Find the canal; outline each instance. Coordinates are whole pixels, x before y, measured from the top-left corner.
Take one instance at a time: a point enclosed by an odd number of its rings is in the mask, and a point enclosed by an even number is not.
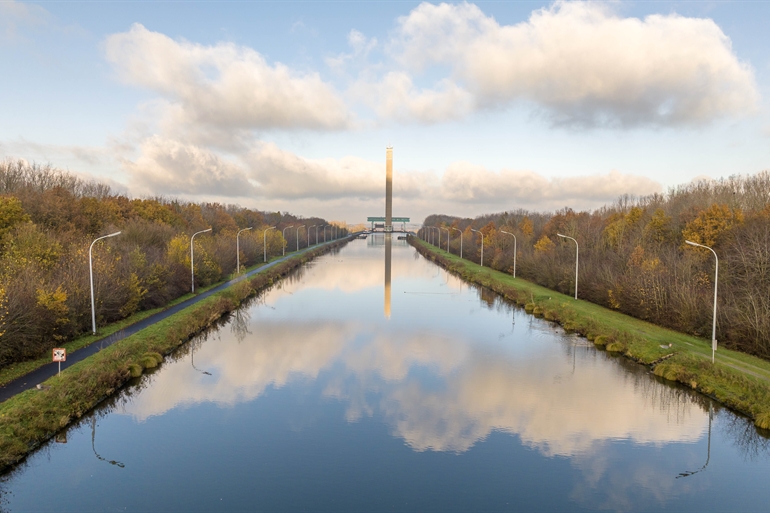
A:
[[[469,285],[424,259],[401,239],[386,245],[382,235],[356,241],[305,266],[169,357],[164,363],[37,451],[0,481],[0,511],[700,511],[767,511],[770,500],[770,443],[747,421],[694,392],[660,381],[646,369],[597,349],[591,343],[506,302],[488,290]]]

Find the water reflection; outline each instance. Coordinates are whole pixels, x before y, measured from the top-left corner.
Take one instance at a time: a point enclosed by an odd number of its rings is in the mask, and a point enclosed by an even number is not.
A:
[[[125,466],[123,463],[115,460],[108,460],[100,455],[95,448],[95,443],[97,420],[97,415],[93,414],[91,418],[91,429],[92,427],[91,436],[91,444],[92,450],[94,454],[98,460],[103,461],[116,466],[120,468],[124,468]]]
[[[765,510],[770,494],[762,483],[770,469],[769,444],[749,423],[692,391],[663,383],[640,366],[597,350],[584,340],[516,309],[488,290],[469,285],[428,263],[400,241],[384,239],[354,242],[342,252],[320,258],[235,313],[223,325],[187,344],[155,371],[106,403],[97,444],[94,418],[70,429],[67,444],[49,445],[6,483],[16,494],[9,503],[23,510],[55,510],[60,496],[48,489],[68,490],[67,510],[131,509],[136,510],[291,510],[357,511],[369,509],[405,509],[417,511],[522,510]]]
[[[323,395],[346,402],[346,420],[355,421],[366,415],[384,416],[394,435],[401,438],[414,450],[464,452],[496,430],[516,435],[526,444],[549,456],[571,456],[590,450],[598,441],[628,439],[638,443],[658,445],[673,441],[690,442],[699,439],[707,428],[707,420],[700,415],[690,393],[659,384],[643,372],[631,372],[617,364],[606,365],[604,354],[584,345],[565,343],[525,359],[505,346],[480,347],[450,333],[394,331],[385,335],[365,324],[354,321],[327,323],[291,323],[265,319],[249,328],[255,333],[251,344],[239,344],[236,338],[223,337],[217,344],[202,344],[198,358],[205,360],[207,368],[216,369],[216,381],[202,381],[186,367],[172,365],[155,374],[155,383],[123,410],[141,421],[179,406],[208,402],[231,405],[257,398],[269,387],[281,388],[295,382],[318,379]]]
[[[390,319],[391,315],[391,288],[392,242],[392,235],[388,232],[385,236],[385,277],[384,292],[385,296],[384,303],[384,314],[387,319]]]

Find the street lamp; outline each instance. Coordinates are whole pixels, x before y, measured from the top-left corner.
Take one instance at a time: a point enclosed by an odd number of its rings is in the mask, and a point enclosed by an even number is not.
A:
[[[476,230],[471,228],[471,231],[479,233],[481,238],[481,255],[480,264],[483,268],[483,264],[484,246],[483,234],[480,230]]]
[[[297,251],[299,251],[299,229],[301,228],[305,228],[305,225],[300,225],[302,226],[298,226],[296,232],[296,243]]]
[[[575,283],[575,293],[574,297],[577,301],[578,297],[578,274],[579,252],[579,246],[577,240],[571,237],[556,233],[560,237],[569,239],[575,242],[576,246],[576,267],[575,276],[576,274]]]
[[[705,248],[712,252],[715,258],[715,275],[713,311],[712,326],[712,363],[714,363],[714,355],[717,348],[717,342],[715,334],[717,309],[717,296],[718,274],[718,258],[716,252],[710,247],[687,240],[685,242],[690,245]]]
[[[245,228],[238,231],[236,236],[237,248],[237,262],[236,271],[239,275],[240,273],[240,262],[239,258],[240,254],[239,249],[239,237],[240,233],[247,230],[250,230],[254,227],[247,227],[249,228]]]
[[[317,228],[317,225],[312,225],[307,228],[307,240],[308,246],[310,246],[309,239],[310,241],[310,236],[312,228],[316,227]],[[317,229],[316,230],[316,245],[317,243]]]
[[[517,240],[515,235],[509,232],[502,230],[500,232],[510,235],[514,237],[514,255],[513,274],[513,278],[517,277],[516,276],[516,256],[517,244]]]
[[[98,241],[106,238],[113,237],[119,235],[121,231],[100,237],[94,240],[91,244],[89,248],[89,264],[90,282],[91,296],[92,318],[92,328],[93,334],[96,334],[95,309],[94,290],[93,272],[92,265],[92,249],[94,244]]]
[[[213,229],[211,228],[204,230],[194,233],[191,238],[191,288],[193,295],[195,290],[194,285],[194,237],[199,234],[209,232]]]
[[[267,253],[266,248],[267,250],[266,239],[266,234],[269,230],[277,228],[275,226],[271,226],[271,227],[266,228],[263,233],[263,244],[264,258],[264,262],[267,262]]]
[[[447,231],[447,239],[446,243],[447,247],[447,252],[449,252],[449,243],[450,233],[451,233],[449,228],[442,228]]]
[[[462,230],[456,229],[458,228],[451,227],[452,230],[455,230],[459,232],[460,234],[461,244],[460,253],[460,257],[462,260],[463,248],[463,234]]]
[[[287,244],[285,237],[285,231],[288,229],[294,227],[292,226],[287,226],[282,230],[283,240],[282,247],[283,245],[283,256],[285,256],[285,251]]]
[[[330,227],[328,226],[330,225],[325,225],[323,228],[324,239],[324,243],[326,243],[327,240],[326,235],[326,228]]]

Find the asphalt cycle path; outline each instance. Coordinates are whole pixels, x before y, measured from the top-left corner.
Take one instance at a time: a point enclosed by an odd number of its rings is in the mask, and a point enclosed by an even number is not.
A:
[[[61,369],[63,370],[83,360],[105,348],[181,311],[190,306],[248,277],[308,251],[335,242],[335,240],[309,247],[299,252],[295,252],[263,265],[246,273],[155,314],[128,326],[87,346],[67,355],[67,361],[61,363]],[[0,403],[17,394],[33,388],[58,373],[59,369],[58,364],[53,362],[43,366],[0,387]]]

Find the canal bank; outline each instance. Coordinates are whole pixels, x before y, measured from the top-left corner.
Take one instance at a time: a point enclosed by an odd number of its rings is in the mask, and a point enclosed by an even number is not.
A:
[[[409,241],[420,254],[465,280],[489,288],[535,315],[560,324],[568,331],[579,333],[599,347],[648,366],[656,376],[680,383],[712,398],[740,413],[750,417],[758,428],[770,430],[770,363],[753,356],[722,348],[717,351],[715,364],[711,363],[710,342],[649,323],[591,303],[573,298],[499,271],[483,267],[433,246],[415,237],[409,237]]]
[[[79,418],[148,369],[157,367],[166,355],[237,308],[242,302],[269,287],[293,270],[318,256],[339,248],[354,237],[350,237],[297,254],[290,258],[259,269],[251,275],[206,292],[207,296],[190,306],[98,351],[72,366],[60,375],[52,377],[34,388],[15,395],[0,405],[0,472],[24,459],[24,457],[73,421]]]

